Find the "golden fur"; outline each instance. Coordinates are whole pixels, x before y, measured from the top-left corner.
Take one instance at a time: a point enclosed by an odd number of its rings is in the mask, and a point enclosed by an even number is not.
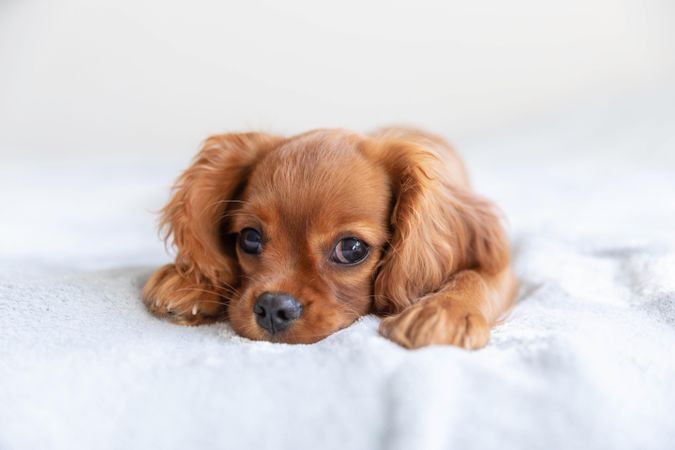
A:
[[[181,324],[193,325],[228,318],[234,330],[247,338],[294,343],[313,343],[348,325],[369,312],[383,316],[379,332],[405,347],[415,348],[433,344],[451,344],[471,349],[483,347],[489,339],[489,330],[511,305],[516,283],[510,268],[508,243],[492,204],[471,191],[462,161],[441,138],[415,130],[390,128],[365,136],[340,130],[318,130],[289,138],[256,133],[228,134],[209,137],[190,167],[178,179],[171,199],[162,212],[162,227],[177,249],[176,262],[158,269],[147,282],[142,296],[151,312]],[[303,315],[282,333],[271,335],[257,325],[252,308],[257,297],[267,291],[285,292],[303,304]],[[368,244],[371,253],[362,263],[346,267],[333,264],[328,257],[337,240],[347,236],[357,236]],[[236,235],[247,226],[263,229],[264,251],[258,255],[244,254],[236,244]]]

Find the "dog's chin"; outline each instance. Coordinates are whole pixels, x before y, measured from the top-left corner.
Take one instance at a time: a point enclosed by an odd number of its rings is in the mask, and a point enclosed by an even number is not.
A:
[[[286,330],[278,332],[273,334],[259,327],[252,320],[252,325],[241,329],[237,327],[233,327],[234,331],[239,335],[250,340],[261,341],[265,341],[274,343],[297,344],[312,344],[321,341],[339,330],[333,330],[321,333],[303,331],[301,325],[296,328],[295,324]]]
[[[333,332],[326,333],[326,334],[306,336],[295,334],[292,330],[288,330],[283,332],[272,335],[267,333],[262,340],[276,343],[295,344],[312,344],[320,341],[330,336]]]
[[[234,332],[238,335],[245,338],[256,341],[265,341],[274,343],[297,344],[312,344],[320,341],[348,326],[353,322],[341,324],[340,326],[326,330],[308,329],[305,323],[301,321],[290,326],[288,329],[274,333],[269,332],[258,325],[254,317],[246,318],[238,317],[235,313],[235,317],[230,317],[230,324]]]

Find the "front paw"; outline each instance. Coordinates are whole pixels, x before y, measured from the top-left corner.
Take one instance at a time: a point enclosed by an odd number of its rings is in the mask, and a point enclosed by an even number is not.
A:
[[[226,309],[226,304],[223,297],[210,285],[195,284],[178,273],[173,264],[169,264],[158,269],[147,281],[143,291],[143,301],[150,312],[159,317],[164,318],[181,325],[197,325],[214,322],[224,316]]]
[[[482,314],[457,304],[453,305],[451,301],[439,301],[431,299],[410,306],[399,314],[385,318],[381,322],[379,330],[382,335],[403,346],[410,349],[423,347],[431,345],[452,345],[462,347],[466,349],[478,349],[484,347],[489,339],[490,332],[488,323]]]

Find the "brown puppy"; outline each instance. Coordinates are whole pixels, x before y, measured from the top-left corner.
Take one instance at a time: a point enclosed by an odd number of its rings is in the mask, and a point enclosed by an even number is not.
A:
[[[172,198],[163,211],[162,225],[178,250],[175,263],[160,268],[148,280],[142,295],[151,312],[180,324],[195,325],[228,317],[235,332],[252,339],[292,343],[313,343],[350,324],[362,315],[373,313],[383,316],[379,332],[409,349],[439,343],[474,349],[487,344],[490,328],[511,305],[516,283],[510,268],[508,243],[491,203],[471,192],[462,162],[441,138],[413,130],[387,129],[365,136],[340,130],[318,130],[289,138],[254,133],[211,136],[190,167],[179,178]]]

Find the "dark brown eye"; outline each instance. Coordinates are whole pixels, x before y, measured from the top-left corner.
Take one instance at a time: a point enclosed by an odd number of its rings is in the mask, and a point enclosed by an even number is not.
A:
[[[251,254],[260,254],[262,251],[262,238],[260,232],[252,228],[245,228],[239,232],[239,245],[242,250],[246,253]]]
[[[369,250],[368,246],[362,241],[354,237],[350,237],[342,239],[338,242],[331,255],[330,258],[334,263],[345,265],[354,265],[364,260],[368,256]]]

